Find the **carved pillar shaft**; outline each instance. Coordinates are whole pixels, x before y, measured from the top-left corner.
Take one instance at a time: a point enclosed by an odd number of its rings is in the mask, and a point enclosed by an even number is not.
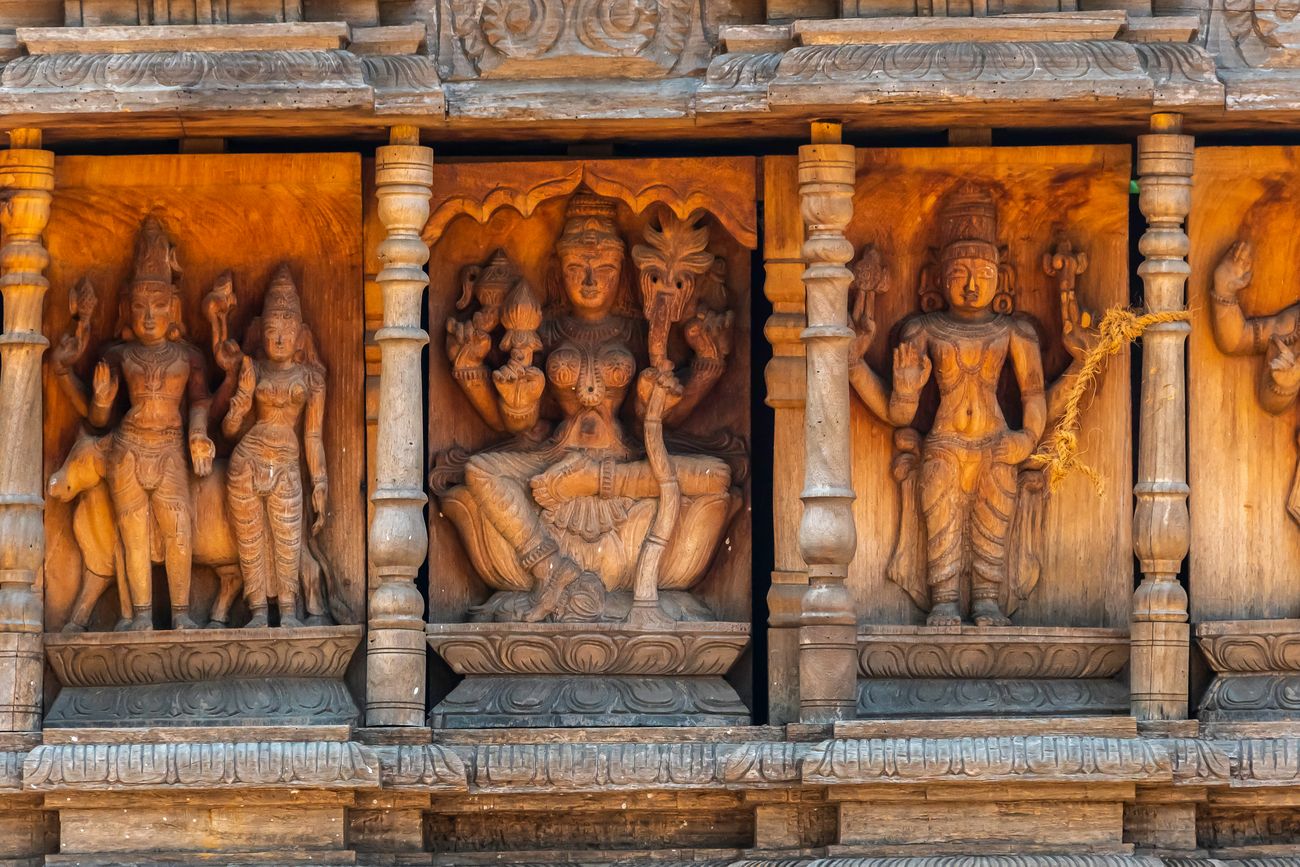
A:
[[[846,266],[854,251],[843,233],[850,219],[855,178],[854,147],[840,144],[838,125],[814,124],[814,143],[800,147],[798,169],[800,208],[805,228],[804,248],[807,326],[801,336],[806,350],[805,457],[802,518],[799,531],[800,550],[808,569],[809,584],[802,601],[799,642],[800,716],[803,722],[824,722],[854,717],[856,690],[856,614],[845,583],[856,545],[851,481],[850,402],[846,354],[853,333],[848,324],[848,290],[853,276]]]
[[[377,211],[387,233],[378,250],[383,266],[376,278],[383,295],[383,327],[374,335],[381,354],[381,368],[372,520],[369,536],[369,556],[374,584],[370,602],[367,672],[366,724],[370,726],[419,726],[425,722],[426,640],[424,630],[424,602],[413,582],[428,553],[428,537],[423,508],[427,500],[423,486],[423,434],[421,354],[429,336],[421,327],[421,310],[428,278],[424,268],[430,252],[420,236],[428,217],[432,182],[433,150],[419,145],[416,129],[400,127],[393,129],[392,144],[378,149],[376,160]]]
[[[1185,342],[1191,327],[1184,321],[1153,325],[1144,335],[1138,477],[1133,539],[1144,577],[1135,594],[1131,627],[1131,696],[1133,716],[1143,720],[1182,719],[1187,715],[1189,642],[1188,597],[1177,576],[1189,548],[1190,529],[1186,475],[1186,403],[1184,364]],[[1150,134],[1138,137],[1139,206],[1149,225],[1139,244],[1144,260],[1138,270],[1143,281],[1146,312],[1185,310],[1185,284],[1190,272],[1186,259],[1190,243],[1183,224],[1190,208],[1194,139],[1182,134],[1179,115],[1154,114]]]
[[[43,606],[34,584],[44,556],[41,360],[48,343],[42,333],[43,304],[49,281],[42,275],[50,260],[41,237],[49,218],[54,180],[54,155],[41,147],[40,131],[18,130],[11,133],[11,149],[0,153],[0,186],[8,197],[0,208],[0,289],[4,304],[4,329],[0,337],[0,731],[35,731],[41,727],[42,639]]]

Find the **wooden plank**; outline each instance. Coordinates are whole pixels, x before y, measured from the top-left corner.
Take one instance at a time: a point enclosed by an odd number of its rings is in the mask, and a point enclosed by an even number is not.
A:
[[[293,23],[256,24],[75,27],[26,27],[17,29],[17,38],[30,54],[60,54],[131,53],[181,51],[325,50],[343,48],[347,43],[349,34],[348,25],[339,22],[317,23]]]

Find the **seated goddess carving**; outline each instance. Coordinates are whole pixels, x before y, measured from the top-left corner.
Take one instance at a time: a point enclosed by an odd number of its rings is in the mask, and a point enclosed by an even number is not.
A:
[[[731,320],[706,229],[667,213],[632,252],[647,299],[670,278],[684,304],[661,320],[661,326],[676,324],[673,359],[648,345],[669,346],[664,327],[651,327],[634,302],[626,244],[616,227],[616,202],[580,190],[569,203],[542,309],[520,272],[500,250],[485,267],[466,268],[460,308],[476,308],[468,319],[448,319],[446,347],[454,378],[485,423],[509,438],[468,457],[452,455],[435,468],[432,483],[482,579],[498,593],[472,615],[479,620],[572,621],[621,619],[628,611],[638,560],[651,532],[665,487],[647,460],[643,423],[653,390],[664,389],[662,423],[670,429],[684,421],[722,375],[730,349]],[[702,578],[739,503],[728,462],[711,454],[685,454],[677,437],[670,459],[681,510],[658,563],[659,605],[674,619],[711,619],[709,611],[685,592]]]

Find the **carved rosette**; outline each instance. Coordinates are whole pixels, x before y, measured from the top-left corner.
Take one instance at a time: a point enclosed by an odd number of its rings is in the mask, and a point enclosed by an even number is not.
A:
[[[688,57],[693,26],[700,17],[698,0],[443,0],[443,43],[457,55],[445,71],[451,78],[535,76],[543,78],[565,78],[608,75],[616,77],[659,77],[669,74]]]

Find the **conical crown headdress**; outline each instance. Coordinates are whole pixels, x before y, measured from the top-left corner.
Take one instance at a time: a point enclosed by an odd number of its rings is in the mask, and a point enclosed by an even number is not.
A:
[[[972,256],[998,261],[997,230],[997,213],[991,190],[973,183],[963,183],[945,199],[939,214],[941,257]]]
[[[607,247],[622,250],[626,247],[616,228],[617,205],[614,200],[596,195],[583,185],[573,196],[568,203],[563,231],[556,244],[557,250],[581,246]]]
[[[281,264],[277,269],[273,277],[264,299],[263,308],[263,316],[273,313],[288,313],[301,320],[301,304],[298,292],[288,264]]]
[[[157,217],[148,216],[143,223],[136,241],[135,257],[132,280],[132,284],[140,286],[159,285],[169,287],[174,291],[175,277],[181,270],[177,261],[175,248],[171,243]]]

